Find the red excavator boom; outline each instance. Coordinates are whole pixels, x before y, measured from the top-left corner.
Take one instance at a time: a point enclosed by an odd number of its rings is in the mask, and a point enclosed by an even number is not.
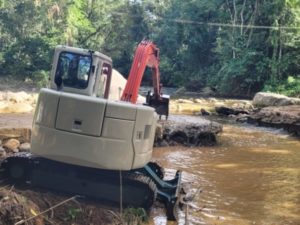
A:
[[[152,69],[152,76],[154,93],[148,93],[147,100],[146,104],[147,104],[155,108],[158,114],[168,116],[169,97],[165,95],[163,96],[161,92],[160,76],[159,71],[159,49],[151,41],[143,40],[138,46],[135,52],[134,59],[132,64],[127,82],[121,98],[122,101],[130,102],[135,104],[137,100],[139,90],[144,72],[147,66]]]

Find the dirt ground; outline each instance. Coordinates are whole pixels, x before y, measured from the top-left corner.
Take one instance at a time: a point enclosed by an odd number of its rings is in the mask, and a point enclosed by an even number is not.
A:
[[[0,128],[31,128],[32,124],[33,117],[33,113],[14,114],[1,114],[0,112]]]
[[[69,224],[79,225],[118,224],[122,224],[116,208],[109,208],[94,202],[89,202],[83,199],[77,198],[73,199],[74,196],[68,196],[46,191],[47,190],[37,189],[30,190],[19,188],[21,187],[16,188],[10,185],[0,187],[0,225],[24,224],[29,225],[71,225]],[[63,204],[53,209],[50,208],[62,203]],[[48,212],[41,213],[49,208]]]

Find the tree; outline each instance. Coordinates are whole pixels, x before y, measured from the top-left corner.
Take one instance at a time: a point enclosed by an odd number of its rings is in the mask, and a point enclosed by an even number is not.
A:
[[[151,39],[160,49],[160,59],[161,81],[168,86],[185,86],[196,91],[205,86],[211,86],[223,95],[238,95],[249,96],[263,88],[277,91],[276,87],[288,87],[294,89],[294,85],[286,85],[287,80],[298,82],[300,71],[300,28],[300,8],[298,0],[252,0],[215,0],[191,1],[169,0],[146,0],[142,1],[134,0],[27,0],[0,0],[0,23],[0,76],[9,75],[34,78],[33,73],[39,71],[43,74],[50,70],[53,48],[60,43],[88,49],[99,50],[113,59],[115,68],[125,75],[129,73],[134,51],[138,43],[144,38]]]

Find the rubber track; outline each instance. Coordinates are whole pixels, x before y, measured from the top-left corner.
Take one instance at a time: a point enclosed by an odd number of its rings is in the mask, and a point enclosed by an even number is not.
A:
[[[94,182],[101,183],[98,181],[106,180],[104,182],[113,181],[109,184],[115,187],[120,187],[119,180],[119,171],[109,171],[97,169],[82,167],[78,167],[73,165],[69,165],[38,157],[34,156],[29,153],[18,153],[13,156],[8,157],[3,164],[0,164],[0,168],[8,170],[10,164],[15,163],[21,163],[27,165],[26,168],[31,171],[26,171],[26,175],[24,178],[20,179],[23,184],[29,180],[33,182],[34,173],[38,171],[39,172],[44,173],[50,167],[55,169],[54,171],[60,171],[72,170],[72,168],[79,171],[78,177],[83,181]],[[148,209],[152,206],[157,196],[157,189],[155,184],[152,179],[140,173],[124,171],[122,171],[122,181],[125,191],[125,186],[133,186],[137,191],[140,187],[142,192],[149,197],[146,202],[139,206]],[[72,190],[69,192],[65,190],[59,190],[58,186],[62,185],[57,185],[48,189],[69,193],[73,191]],[[123,204],[129,206],[132,205],[125,202],[127,197],[125,192],[123,195]],[[32,183],[32,187],[39,187],[48,188],[47,185],[41,185]],[[14,183],[17,181],[9,179],[8,183]],[[51,181],[50,186],[52,182],[51,178],[44,180],[47,182]],[[54,172],[53,175],[54,179],[56,174]],[[82,195],[82,193],[72,193]],[[9,173],[5,173],[7,177]],[[144,189],[148,189],[146,193]],[[131,199],[130,200],[134,199],[134,195]],[[93,174],[90,172],[97,172]],[[64,172],[57,174],[60,175]],[[104,178],[102,180],[102,174]],[[96,197],[95,195],[90,197]],[[83,172],[87,171],[87,173]]]

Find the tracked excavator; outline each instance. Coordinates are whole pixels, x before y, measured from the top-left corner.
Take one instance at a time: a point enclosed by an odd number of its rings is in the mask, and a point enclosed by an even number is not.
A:
[[[19,183],[26,183],[35,187],[41,187],[63,192],[76,194],[118,204],[121,198],[124,206],[150,208],[156,199],[165,204],[167,217],[170,221],[176,219],[176,211],[181,185],[181,171],[177,171],[174,178],[170,180],[164,180],[163,168],[151,161],[155,131],[158,114],[168,116],[168,97],[161,95],[161,87],[159,83],[159,49],[150,41],[142,41],[137,47],[130,73],[120,101],[113,101],[108,99],[112,72],[112,60],[108,56],[96,51],[64,46],[56,46],[50,78],[50,88],[44,88],[40,91],[33,122],[30,153],[17,153],[1,162],[1,167],[4,175],[10,182]],[[153,75],[154,93],[149,93],[145,105],[135,104],[136,102],[141,81],[146,66],[152,67]],[[120,195],[120,184],[122,189],[122,195]]]

